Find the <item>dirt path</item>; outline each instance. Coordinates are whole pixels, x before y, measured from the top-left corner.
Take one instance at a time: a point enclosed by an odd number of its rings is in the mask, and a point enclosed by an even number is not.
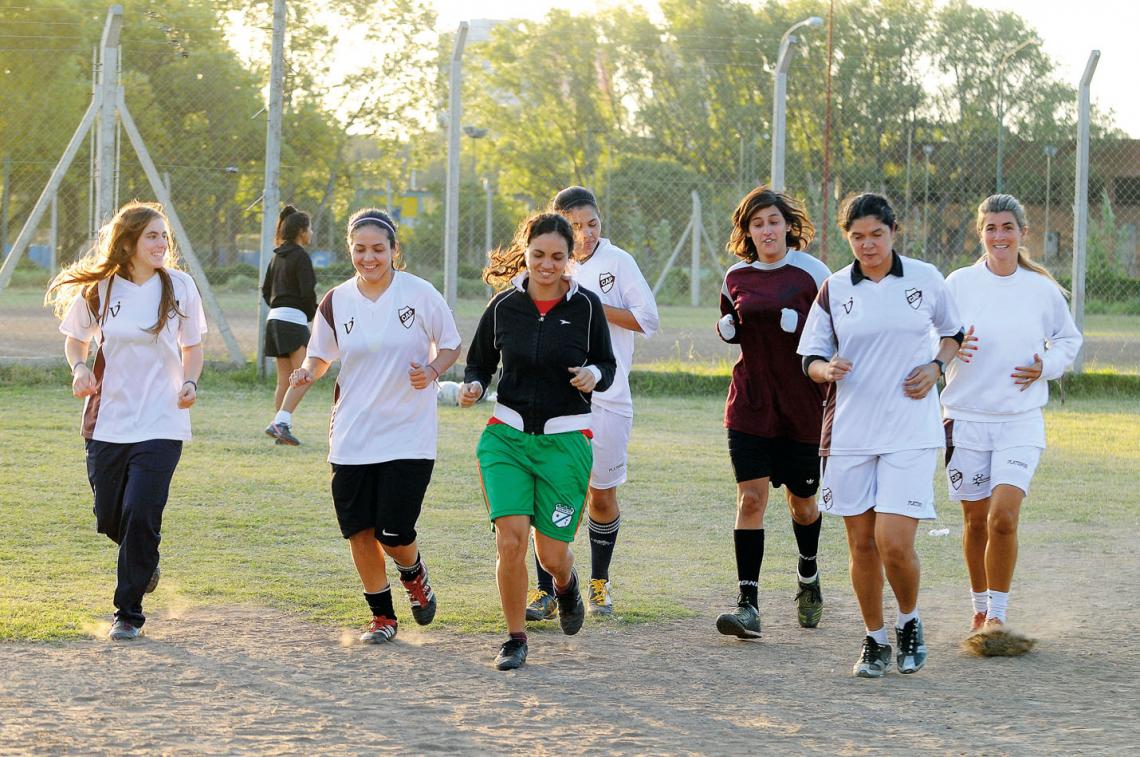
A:
[[[923,599],[931,662],[917,675],[866,681],[849,676],[859,641],[853,601],[842,576],[829,577],[824,625],[811,633],[796,628],[790,600],[762,594],[766,636],[757,643],[720,638],[711,625],[716,609],[702,608],[697,619],[660,626],[592,622],[575,638],[550,630],[531,633],[531,658],[521,671],[501,674],[489,666],[498,637],[402,627],[398,644],[368,648],[353,644],[355,630],[329,628],[263,609],[205,607],[155,611],[145,639],[129,645],[94,640],[56,644],[0,645],[0,753],[39,753],[135,751],[168,753],[451,753],[524,752],[543,754],[827,752],[833,754],[902,749],[981,753],[1120,753],[1135,750],[1140,734],[1134,715],[1139,671],[1137,538],[1129,537],[1105,554],[1098,548],[1026,556],[1012,607],[1023,629],[1040,638],[1039,649],[1025,658],[977,660],[957,649],[968,614],[962,590],[926,590]],[[1099,579],[1105,564],[1122,569],[1112,588]]]

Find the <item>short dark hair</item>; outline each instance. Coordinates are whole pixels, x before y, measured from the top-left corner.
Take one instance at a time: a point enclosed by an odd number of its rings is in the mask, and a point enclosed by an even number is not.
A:
[[[761,185],[749,192],[739,203],[733,214],[733,228],[726,249],[747,262],[755,262],[758,258],[758,254],[749,232],[749,225],[752,217],[757,211],[767,207],[775,207],[788,225],[785,241],[788,248],[801,250],[806,248],[814,237],[815,229],[802,205],[789,195]]]
[[[873,216],[890,228],[892,232],[897,230],[898,226],[894,210],[886,196],[871,192],[866,192],[847,196],[841,205],[838,218],[840,227],[844,232],[848,232],[855,221],[863,217]]]
[[[583,206],[590,206],[597,210],[598,206],[595,196],[590,190],[580,186],[572,186],[559,191],[552,202],[552,208],[555,212],[562,213],[570,211]]]

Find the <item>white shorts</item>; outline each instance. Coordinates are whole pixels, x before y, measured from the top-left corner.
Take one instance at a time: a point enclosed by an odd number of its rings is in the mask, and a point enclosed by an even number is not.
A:
[[[590,486],[597,489],[610,489],[625,483],[627,479],[628,446],[632,429],[633,418],[624,416],[594,404],[591,411],[591,424],[593,456],[593,466],[590,479]]]
[[[876,512],[896,514],[918,519],[935,519],[933,477],[939,453],[937,448],[916,450],[906,450],[878,455],[832,455],[821,459],[822,483],[820,503],[825,513],[843,516],[855,516],[872,509]]]
[[[1005,422],[983,422],[947,419],[948,455],[946,472],[950,500],[976,501],[990,497],[995,486],[1002,484],[1015,486],[1028,496],[1029,486],[1044,448],[1044,423],[1042,416]]]

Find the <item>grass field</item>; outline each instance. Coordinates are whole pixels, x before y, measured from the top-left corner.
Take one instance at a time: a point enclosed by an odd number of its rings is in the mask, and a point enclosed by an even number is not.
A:
[[[277,608],[334,626],[356,626],[366,619],[358,581],[332,513],[325,459],[329,382],[320,383],[294,417],[303,448],[276,447],[260,431],[272,415],[269,389],[231,385],[213,386],[207,372],[194,416],[195,440],[186,445],[174,482],[163,529],[163,580],[147,608],[240,604]],[[80,404],[62,383],[3,387],[0,398],[0,639],[63,639],[87,636],[112,610],[116,549],[95,531],[78,426]],[[631,454],[632,483],[622,489],[623,527],[612,571],[622,623],[681,618],[734,600],[734,567],[731,544],[734,486],[720,422],[724,399],[716,395],[684,398],[649,398],[639,403]],[[1137,400],[1083,398],[1047,408],[1049,444],[1023,515],[1023,550],[1064,543],[1080,552],[1122,530],[1134,533],[1140,519],[1133,499],[1140,454]],[[442,600],[437,625],[465,634],[502,628],[494,580],[494,546],[475,476],[473,450],[488,410],[484,405],[471,410],[440,409],[440,454],[420,525],[421,545]],[[960,514],[947,501],[938,477],[940,523],[919,529],[925,588],[965,585],[959,552]],[[769,534],[761,594],[791,596],[795,546],[780,494],[775,496],[767,520]],[[826,521],[820,559],[836,591],[845,591],[846,550],[839,521]],[[588,546],[581,539],[576,546],[579,559],[588,563]],[[951,528],[950,537],[928,536],[934,526]],[[406,599],[397,597],[397,610],[407,617]]]

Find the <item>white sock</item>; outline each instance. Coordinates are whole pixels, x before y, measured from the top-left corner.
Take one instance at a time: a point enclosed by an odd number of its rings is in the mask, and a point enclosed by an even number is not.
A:
[[[971,591],[972,605],[975,613],[983,613],[987,612],[988,606],[988,591],[977,592]]]
[[[818,571],[810,577],[806,577],[799,575],[797,570],[797,577],[799,582],[805,584],[811,583],[816,580],[818,575]]]
[[[1001,592],[990,590],[988,593],[989,602],[988,600],[987,619],[994,618],[1004,623],[1006,619],[1006,614],[1010,592]]]
[[[273,422],[275,423],[282,423],[287,425],[291,425],[291,412],[283,410],[279,410],[276,415]]]
[[[877,630],[873,631],[871,629],[867,629],[866,635],[871,637],[878,645],[886,645],[888,642],[887,630],[884,624],[884,626]]]
[[[904,628],[907,623],[914,619],[918,618],[919,614],[916,606],[914,610],[908,613],[904,613],[900,610],[897,615],[896,628],[900,629]]]

